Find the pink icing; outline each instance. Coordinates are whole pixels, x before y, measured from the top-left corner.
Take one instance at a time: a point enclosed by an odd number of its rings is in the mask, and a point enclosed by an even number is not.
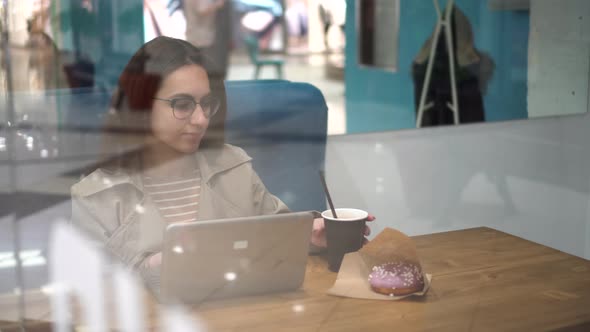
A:
[[[368,279],[371,285],[371,286],[379,288],[387,288],[392,289],[421,287],[424,283],[422,274],[419,267],[413,263],[405,262],[396,262],[392,263],[387,263],[373,267],[372,271]]]

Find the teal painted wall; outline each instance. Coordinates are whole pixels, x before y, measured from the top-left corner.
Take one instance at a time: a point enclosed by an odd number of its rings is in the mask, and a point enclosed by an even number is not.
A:
[[[411,75],[411,63],[425,41],[432,33],[436,20],[436,16],[432,2],[428,0],[400,0],[400,17],[398,67],[396,73],[358,65],[356,24],[356,0],[347,0],[346,47],[346,69],[345,73],[347,128],[347,133],[415,128],[414,91]],[[496,67],[493,77],[484,100],[487,121],[498,121],[527,118],[526,98],[527,66],[529,23],[529,12],[497,11],[488,11],[487,1],[457,0],[456,3],[470,20],[474,31],[476,47],[481,51],[488,53],[494,60]]]
[[[121,1],[109,0],[92,2],[97,6],[92,13],[79,9],[74,11],[71,0],[60,0],[52,4],[52,15],[59,19],[53,20],[60,23],[53,27],[54,39],[59,49],[70,54],[73,59],[78,51],[79,56],[94,63],[97,80],[106,85],[114,85],[122,69],[130,57],[143,43],[143,0],[129,0]]]

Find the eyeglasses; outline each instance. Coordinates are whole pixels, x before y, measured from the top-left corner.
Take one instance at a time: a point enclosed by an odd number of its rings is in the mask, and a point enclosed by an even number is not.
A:
[[[220,99],[212,95],[207,95],[199,101],[195,101],[194,99],[185,97],[179,98],[168,99],[158,98],[153,98],[156,100],[165,101],[169,103],[173,111],[173,114],[176,119],[183,120],[189,118],[193,114],[196,109],[196,105],[200,105],[204,115],[208,120],[215,115],[219,109],[220,105]]]

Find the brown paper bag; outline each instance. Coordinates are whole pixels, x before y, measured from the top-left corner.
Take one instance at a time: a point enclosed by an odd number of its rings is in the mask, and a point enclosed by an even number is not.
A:
[[[351,253],[345,255],[335,283],[332,288],[328,290],[328,294],[338,296],[364,299],[387,300],[398,300],[406,297],[415,295],[420,296],[424,295],[430,287],[432,276],[423,272],[425,285],[422,291],[414,294],[402,296],[389,296],[374,292],[371,288],[368,279],[368,277],[372,270],[373,266],[395,261],[403,260],[411,262],[419,265],[419,259],[414,245],[411,239],[404,234],[396,230],[390,228],[386,228],[369,243],[357,252]]]

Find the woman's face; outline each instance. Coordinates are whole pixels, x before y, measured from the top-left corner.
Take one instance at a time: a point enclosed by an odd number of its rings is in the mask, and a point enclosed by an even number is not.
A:
[[[204,115],[200,105],[197,105],[192,115],[185,119],[179,120],[175,116],[170,102],[161,100],[154,100],[152,109],[151,120],[151,126],[153,135],[157,140],[178,152],[187,154],[196,152],[205,133],[209,124],[209,120]],[[204,97],[211,93],[208,77],[206,72],[201,66],[195,65],[186,65],[179,68],[167,76],[163,81],[161,87],[156,94],[155,98],[164,99],[191,99],[198,102]]]

